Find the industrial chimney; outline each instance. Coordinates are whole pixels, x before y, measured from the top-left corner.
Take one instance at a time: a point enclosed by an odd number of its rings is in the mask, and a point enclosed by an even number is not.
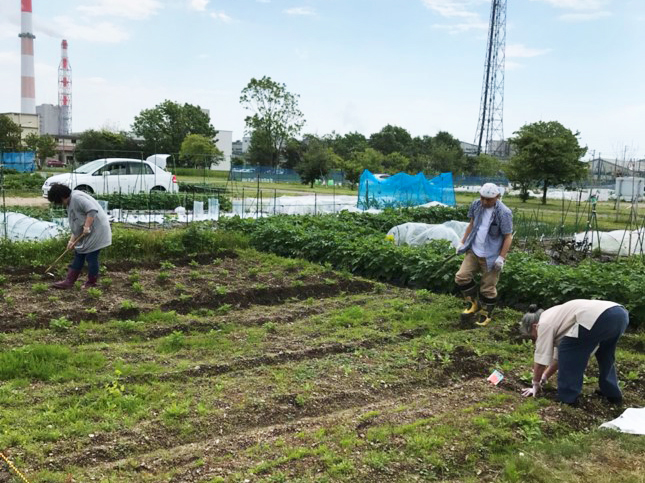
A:
[[[58,72],[58,81],[59,87],[58,91],[59,101],[59,134],[71,135],[72,129],[71,127],[72,117],[71,105],[72,101],[71,66],[68,57],[68,44],[66,40],[62,40],[61,45],[61,60]]]
[[[21,32],[19,36],[21,39],[21,112],[28,114],[36,114],[35,103],[35,86],[34,63],[34,55],[33,40],[35,37],[32,32],[32,0],[21,0]]]

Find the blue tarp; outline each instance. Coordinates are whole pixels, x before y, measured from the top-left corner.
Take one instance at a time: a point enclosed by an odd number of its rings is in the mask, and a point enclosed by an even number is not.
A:
[[[19,172],[34,172],[36,168],[35,159],[35,152],[19,152],[15,153],[0,153],[0,162],[3,164],[5,169],[13,169]]]
[[[376,209],[417,206],[435,201],[451,206],[456,205],[452,173],[443,173],[429,180],[421,172],[414,176],[404,173],[399,173],[382,180],[377,179],[369,170],[364,170],[360,178],[358,201],[357,207],[361,209],[378,208]]]

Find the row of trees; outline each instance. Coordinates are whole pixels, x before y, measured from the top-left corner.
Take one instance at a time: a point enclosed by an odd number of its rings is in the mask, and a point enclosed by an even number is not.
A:
[[[313,184],[316,179],[323,178],[333,169],[343,170],[347,180],[355,185],[364,169],[391,174],[401,172],[433,174],[443,172],[472,175],[491,176],[503,173],[519,186],[524,194],[539,183],[543,189],[545,202],[547,186],[572,183],[586,176],[586,165],[580,161],[587,149],[579,146],[578,136],[557,122],[540,122],[524,126],[509,139],[514,154],[509,164],[487,155],[466,156],[458,140],[445,131],[432,136],[413,136],[403,127],[388,125],[367,137],[357,132],[319,136],[301,133],[305,120],[298,106],[299,96],[288,91],[285,85],[266,77],[253,78],[241,92],[240,103],[250,114],[244,119],[251,138],[249,152],[233,162],[239,163],[296,169],[304,183]],[[157,153],[174,154],[176,166],[207,167],[221,160],[222,154],[215,145],[217,132],[212,125],[208,113],[197,106],[166,100],[153,108],[142,110],[134,119],[131,133],[102,130],[89,130],[82,133],[76,144],[76,162],[81,163],[104,156],[139,157]],[[30,135],[22,142],[20,138],[20,127],[5,116],[0,116],[0,145],[6,150],[30,149],[36,151],[40,161],[55,154],[55,142],[51,136]]]

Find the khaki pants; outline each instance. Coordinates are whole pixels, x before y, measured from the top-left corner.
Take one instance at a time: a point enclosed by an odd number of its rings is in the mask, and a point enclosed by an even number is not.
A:
[[[474,277],[478,272],[482,273],[479,290],[482,295],[493,300],[497,295],[496,283],[498,282],[500,271],[493,269],[487,270],[486,259],[481,257],[477,257],[470,249],[466,254],[460,268],[455,276],[455,283],[461,286],[465,285],[472,281]]]

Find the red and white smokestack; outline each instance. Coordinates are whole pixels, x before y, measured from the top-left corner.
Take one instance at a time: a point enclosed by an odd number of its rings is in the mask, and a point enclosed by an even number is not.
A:
[[[71,65],[68,58],[68,44],[66,40],[62,40],[61,45],[61,59],[59,67],[58,75],[59,90],[58,88],[59,102],[59,134],[71,134],[71,125],[72,118],[71,114],[72,98]]]
[[[35,85],[34,62],[34,41],[35,36],[32,32],[32,0],[21,0],[21,32],[19,36],[21,39],[21,113],[36,114],[35,103]]]

